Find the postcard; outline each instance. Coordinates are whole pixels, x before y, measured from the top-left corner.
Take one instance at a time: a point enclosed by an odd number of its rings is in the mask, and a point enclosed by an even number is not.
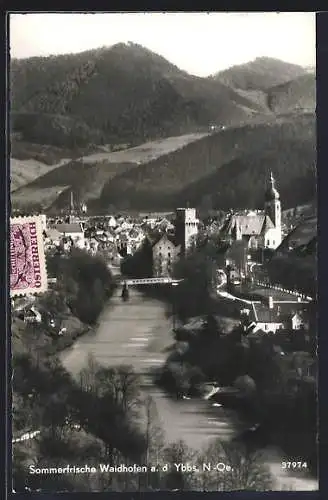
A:
[[[315,12],[256,12],[39,13],[10,13],[10,140],[11,144],[10,285],[12,374],[12,489],[14,493],[31,492],[246,491],[318,490],[317,371],[317,257]]]

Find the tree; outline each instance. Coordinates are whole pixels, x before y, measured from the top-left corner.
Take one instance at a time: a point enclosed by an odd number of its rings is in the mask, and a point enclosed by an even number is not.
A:
[[[199,465],[202,472],[200,477],[202,489],[220,491],[245,490],[265,491],[272,488],[273,480],[267,468],[264,464],[262,455],[258,453],[252,453],[244,446],[237,442],[224,443],[218,439],[211,442],[201,455]],[[210,464],[210,470],[202,470],[202,464]],[[221,472],[215,469],[216,464],[219,469],[224,468]]]
[[[149,467],[157,467],[161,461],[160,457],[163,455],[164,445],[164,433],[160,423],[160,421],[155,402],[149,394],[143,401],[144,424],[146,445],[144,459],[144,463]],[[144,489],[160,489],[161,472],[158,468],[156,472],[147,470],[149,471],[144,479]],[[139,485],[142,481],[142,477],[140,479]]]
[[[169,465],[169,469],[163,478],[164,488],[170,490],[192,490],[197,483],[197,477],[195,472],[191,470],[184,471],[181,467],[177,469],[177,465],[190,466],[196,463],[196,453],[191,449],[181,440],[166,447],[163,454],[165,462]]]

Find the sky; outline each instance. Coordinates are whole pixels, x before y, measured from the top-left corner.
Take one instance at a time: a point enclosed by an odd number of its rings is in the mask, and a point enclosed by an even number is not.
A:
[[[128,41],[140,44],[164,57],[181,69],[198,76],[207,76],[237,64],[241,64],[262,56],[277,58],[287,62],[307,66],[315,66],[315,13],[311,12],[273,13],[216,13],[160,13],[116,13],[76,14],[56,13],[10,14],[10,57],[19,58],[75,53]]]

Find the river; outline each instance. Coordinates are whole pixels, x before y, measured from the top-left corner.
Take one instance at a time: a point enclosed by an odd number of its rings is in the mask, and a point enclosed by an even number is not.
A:
[[[92,354],[97,361],[104,365],[117,365],[121,364],[132,365],[136,371],[144,374],[145,388],[155,401],[162,425],[169,443],[183,438],[187,445],[197,450],[203,448],[212,438],[219,437],[223,440],[228,440],[250,425],[239,418],[236,412],[220,407],[216,407],[208,401],[200,399],[180,400],[173,400],[164,391],[153,384],[152,378],[146,373],[151,369],[162,364],[167,356],[167,349],[172,343],[172,324],[165,314],[165,305],[160,301],[149,297],[134,289],[130,291],[130,301],[122,302],[119,289],[114,295],[100,317],[97,330],[80,337],[72,347],[60,354],[63,364],[74,377],[86,363],[88,355]],[[278,450],[266,449],[266,453],[268,464],[277,482],[277,489],[317,490],[317,483],[313,479],[295,476],[282,470],[279,464],[283,460]]]

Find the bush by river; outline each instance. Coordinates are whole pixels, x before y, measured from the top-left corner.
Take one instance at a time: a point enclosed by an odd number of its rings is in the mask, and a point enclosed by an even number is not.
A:
[[[24,323],[14,316],[12,324],[13,354],[18,353],[25,349],[36,349],[40,355],[53,355],[72,345],[77,338],[93,328],[106,302],[110,299],[115,287],[115,283],[112,275],[105,262],[100,258],[91,256],[85,252],[75,249],[70,254],[64,255],[56,254],[47,256],[47,265],[48,275],[57,279],[54,288],[37,297],[34,306],[41,313],[42,319],[41,323]]]

